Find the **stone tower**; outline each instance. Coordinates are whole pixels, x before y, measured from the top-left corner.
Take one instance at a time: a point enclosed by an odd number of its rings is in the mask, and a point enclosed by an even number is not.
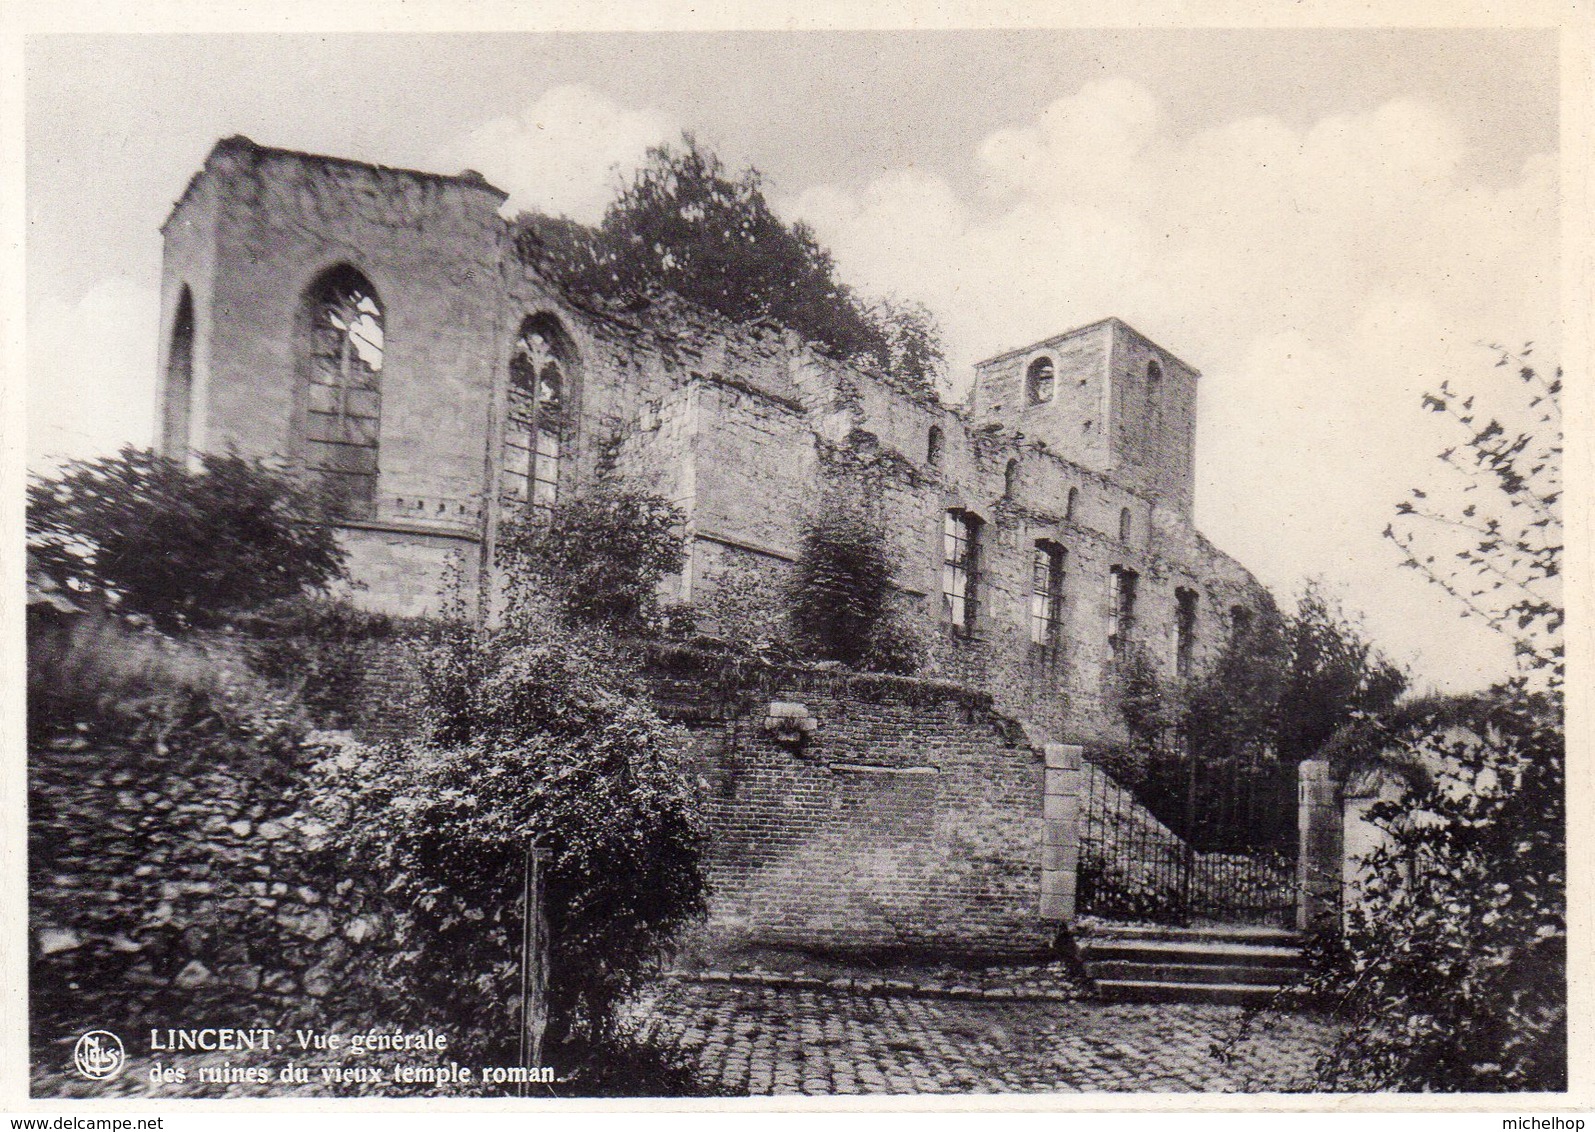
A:
[[[1194,501],[1195,413],[1199,372],[1116,318],[1110,318],[977,363],[971,405],[976,424],[998,422],[1075,463],[1108,476],[1136,492],[1173,508],[1188,521]]]

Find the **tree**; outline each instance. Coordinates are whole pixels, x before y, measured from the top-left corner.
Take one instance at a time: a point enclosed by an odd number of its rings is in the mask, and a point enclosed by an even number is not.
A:
[[[1302,593],[1289,632],[1289,668],[1277,702],[1274,735],[1280,757],[1294,762],[1315,757],[1324,744],[1341,728],[1360,716],[1390,708],[1407,688],[1407,676],[1366,640],[1357,624],[1317,580],[1310,580]]]
[[[563,615],[575,622],[632,633],[649,631],[658,610],[657,585],[665,575],[681,568],[684,553],[683,512],[663,498],[619,484],[603,484],[588,493],[558,504],[545,515],[533,514],[508,524],[499,532],[498,557],[507,570],[513,596],[528,585],[546,588],[558,603]]]
[[[517,219],[517,245],[524,259],[571,291],[603,300],[640,304],[662,289],[737,321],[775,320],[842,357],[867,361],[919,387],[942,365],[939,330],[921,305],[887,300],[871,309],[837,278],[833,260],[805,223],[783,223],[765,199],[760,174],[751,168],[733,176],[713,153],[684,133],[680,147],[657,146],[593,229],[567,219],[525,214]]]
[[[1279,706],[1292,665],[1292,624],[1270,600],[1251,618],[1236,625],[1212,669],[1188,688],[1182,723],[1193,756],[1205,765],[1234,757],[1239,753],[1275,748]]]
[[[1402,566],[1419,572],[1462,604],[1464,617],[1478,617],[1495,630],[1511,636],[1519,662],[1557,688],[1565,676],[1565,655],[1561,635],[1564,613],[1560,586],[1563,533],[1561,513],[1562,482],[1561,369],[1557,366],[1548,379],[1530,362],[1532,342],[1515,354],[1497,347],[1497,368],[1512,368],[1527,400],[1513,411],[1487,415],[1473,395],[1463,395],[1446,382],[1423,398],[1424,409],[1450,417],[1458,429],[1459,442],[1439,453],[1441,462],[1454,474],[1448,486],[1460,492],[1449,507],[1441,490],[1413,488],[1383,533],[1402,551]],[[1519,423],[1503,424],[1502,416]]]
[[[203,454],[196,473],[174,460],[128,446],[115,457],[69,463],[58,475],[29,484],[27,508],[28,548],[34,566],[59,585],[124,612],[143,615],[165,631],[217,625],[235,614],[310,591],[323,591],[345,575],[344,554],[327,519],[329,512],[321,495],[280,470],[234,455]]]
[[[1439,455],[1461,490],[1414,489],[1385,533],[1412,567],[1457,599],[1463,612],[1512,637],[1521,673],[1483,694],[1417,702],[1367,721],[1339,735],[1326,752],[1343,774],[1372,768],[1399,775],[1405,790],[1373,806],[1367,818],[1383,835],[1383,844],[1361,862],[1365,879],[1351,894],[1344,947],[1323,963],[1313,988],[1347,1023],[1342,1039],[1318,1069],[1330,1088],[1556,1092],[1567,1087],[1565,747],[1562,696],[1560,372],[1547,381],[1527,361],[1529,347],[1518,354],[1500,353],[1498,368],[1512,367],[1526,403],[1486,413],[1477,394],[1462,394],[1447,384],[1422,399],[1426,409],[1455,419],[1462,439]],[[1525,422],[1515,429],[1500,423],[1504,415]]]

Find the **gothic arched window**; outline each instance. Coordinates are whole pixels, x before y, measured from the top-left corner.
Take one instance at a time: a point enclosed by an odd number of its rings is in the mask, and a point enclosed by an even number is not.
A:
[[[507,411],[503,447],[503,497],[507,502],[524,507],[549,508],[558,502],[560,461],[565,443],[567,402],[569,395],[569,354],[556,325],[547,317],[525,319],[511,355]]]
[[[346,519],[374,517],[379,463],[381,380],[384,356],[383,309],[374,288],[358,271],[344,264],[323,274],[307,295],[307,389],[303,453],[306,469],[317,476],[332,497],[335,509]]]

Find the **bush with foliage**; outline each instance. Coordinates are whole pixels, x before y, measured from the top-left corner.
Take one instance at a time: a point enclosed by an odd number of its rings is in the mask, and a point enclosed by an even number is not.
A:
[[[804,223],[788,224],[775,215],[764,195],[760,175],[752,169],[733,176],[715,155],[684,134],[681,146],[656,146],[595,229],[561,218],[527,215],[518,218],[517,245],[526,261],[574,292],[606,300],[640,302],[661,288],[739,322],[769,318],[844,357],[868,360],[931,396],[943,359],[938,326],[922,304],[891,301],[866,306],[837,278],[831,257]]]
[[[1501,352],[1497,368],[1511,368],[1523,401],[1497,398],[1498,414],[1445,385],[1423,405],[1456,420],[1459,441],[1440,458],[1459,477],[1460,492],[1415,489],[1386,533],[1403,551],[1403,561],[1454,596],[1465,612],[1511,637],[1522,673],[1480,696],[1412,705],[1342,735],[1329,750],[1342,767],[1377,764],[1398,773],[1407,784],[1400,797],[1375,804],[1368,819],[1384,833],[1385,843],[1363,862],[1364,882],[1350,896],[1345,946],[1327,955],[1316,980],[1319,993],[1348,1024],[1345,1038],[1319,1068],[1325,1084],[1335,1087],[1481,1091],[1558,1090],[1567,1088],[1565,747],[1562,686],[1560,370],[1549,381],[1527,362],[1528,349],[1516,355]]]
[[[1365,879],[1349,896],[1345,939],[1327,955],[1311,989],[1348,1025],[1318,1072],[1325,1087],[1356,1090],[1555,1091],[1567,1088],[1565,786],[1561,714],[1555,699],[1518,688],[1479,696],[1424,700],[1339,736],[1328,752],[1341,773],[1373,766],[1396,770],[1407,785],[1399,797],[1374,803],[1365,817],[1383,834],[1383,843],[1361,862]]]
[[[681,568],[684,552],[682,511],[662,498],[621,484],[600,484],[595,490],[555,505],[547,516],[531,515],[504,525],[499,534],[498,557],[514,590],[539,589],[555,597],[562,615],[574,622],[626,633],[646,633],[657,627],[660,612],[656,586],[665,575]]]
[[[117,456],[70,463],[57,475],[35,481],[28,487],[27,528],[31,564],[64,589],[122,612],[142,615],[167,632],[220,624],[235,614],[310,591],[322,591],[344,576],[344,554],[327,523],[324,499],[286,473],[235,455],[202,455],[198,472],[148,450],[125,447]]]
[[[891,565],[879,519],[848,490],[836,489],[829,493],[805,526],[795,567],[788,586],[790,617],[798,650],[812,659],[837,661],[850,667],[910,675],[920,667],[919,645],[896,608]]]
[[[412,1020],[434,1025],[442,1018],[464,1046],[489,1055],[512,1055],[517,1032],[522,863],[529,844],[548,849],[547,904],[551,940],[550,1039],[572,1051],[612,1039],[619,1003],[658,964],[675,931],[704,911],[705,882],[700,860],[703,837],[694,791],[681,771],[681,736],[652,711],[640,682],[613,646],[595,635],[548,621],[536,626],[513,624],[487,638],[463,627],[431,652],[432,716],[428,737],[402,745],[348,751],[323,765],[314,792],[330,826],[332,851],[377,882],[409,919],[408,946],[394,954],[388,974]]]

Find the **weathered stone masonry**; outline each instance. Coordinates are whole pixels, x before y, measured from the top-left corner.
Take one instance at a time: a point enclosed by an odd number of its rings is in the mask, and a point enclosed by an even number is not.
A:
[[[1126,658],[1141,653],[1167,679],[1200,675],[1227,641],[1234,612],[1257,610],[1268,598],[1245,569],[1210,545],[1192,525],[1197,370],[1113,318],[977,364],[968,405],[953,407],[837,360],[776,325],[738,325],[669,297],[641,311],[598,310],[576,303],[524,262],[499,211],[506,196],[472,172],[446,177],[278,150],[233,137],[218,143],[165,224],[159,418],[166,453],[225,450],[287,460],[347,493],[343,531],[361,602],[402,615],[436,610],[450,584],[468,600],[480,592],[500,524],[525,509],[577,494],[602,474],[616,474],[670,498],[686,515],[687,563],[663,596],[691,603],[711,630],[746,593],[776,594],[796,558],[807,522],[838,485],[851,484],[875,506],[893,554],[900,600],[934,646],[927,677],[972,689],[1045,742],[1112,742],[1124,734],[1114,695]],[[751,716],[698,735],[700,761],[718,807],[722,922],[770,937],[906,946],[949,923],[981,946],[1026,946],[1051,931],[1039,915],[1044,767],[1040,747],[996,741],[990,719],[942,704],[872,705],[818,688],[790,692],[821,724],[805,751],[776,745]]]

